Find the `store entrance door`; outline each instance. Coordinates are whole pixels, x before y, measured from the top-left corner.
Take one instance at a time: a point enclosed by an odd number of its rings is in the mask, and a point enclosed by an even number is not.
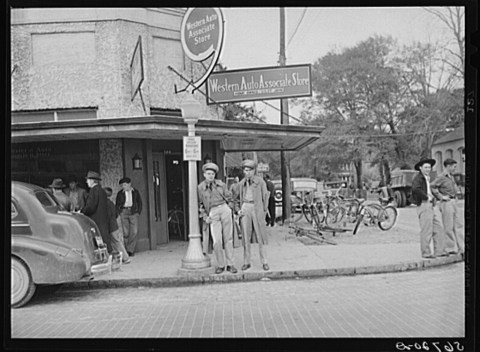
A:
[[[186,216],[185,212],[186,196],[186,192],[183,191],[186,189],[185,180],[186,178],[183,160],[181,154],[171,154],[165,156],[165,160],[167,181],[167,199],[168,219],[169,241],[176,240],[186,241],[188,235],[186,229]]]
[[[153,183],[154,205],[154,232],[156,235],[156,243],[159,245],[168,243],[168,227],[167,204],[165,195],[167,194],[166,190],[165,169],[165,157],[163,153],[153,153]]]

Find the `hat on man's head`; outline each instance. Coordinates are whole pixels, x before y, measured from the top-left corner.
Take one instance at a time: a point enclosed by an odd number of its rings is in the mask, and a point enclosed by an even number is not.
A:
[[[119,183],[120,185],[124,183],[131,183],[131,179],[128,177],[124,177],[120,179]]]
[[[92,171],[88,171],[86,178],[87,179],[101,180],[100,174],[98,172]]]
[[[248,167],[249,168],[254,169],[256,168],[256,164],[255,161],[248,159],[242,161],[242,168]]]
[[[414,166],[415,170],[420,171],[420,167],[427,163],[431,165],[433,167],[435,165],[436,161],[433,159],[423,159],[420,161]]]
[[[443,162],[445,163],[443,163],[445,167],[449,165],[456,164],[457,164],[457,161],[453,160],[455,159],[448,158]]]
[[[203,173],[204,172],[208,170],[211,170],[215,172],[216,173],[218,173],[219,169],[217,165],[214,163],[207,163],[202,166]]]
[[[63,183],[62,179],[60,178],[55,178],[54,180],[53,178],[52,184],[48,186],[48,187],[56,189],[60,189],[66,187]]]

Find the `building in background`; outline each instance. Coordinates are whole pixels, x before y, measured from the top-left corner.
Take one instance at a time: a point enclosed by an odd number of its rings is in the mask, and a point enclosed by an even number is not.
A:
[[[449,158],[454,159],[457,163],[457,172],[465,175],[465,144],[464,125],[462,125],[437,140],[432,146],[432,156],[436,161],[434,169],[439,176],[444,171],[443,161]]]
[[[186,94],[176,94],[174,87],[182,85],[183,80],[166,67],[171,66],[188,78],[192,65],[183,53],[180,38],[180,26],[186,8],[33,8],[11,10],[11,143],[11,179],[47,186],[54,177],[62,177],[65,182],[70,174],[83,181],[88,170],[100,171],[102,178],[101,186],[110,186],[116,193],[120,188],[117,181],[124,176],[129,176],[145,201],[145,209],[139,219],[138,251],[153,249],[158,245],[174,240],[187,240],[187,204],[188,196],[187,163],[183,161],[183,136],[187,136],[187,127],[182,118],[180,107]],[[205,97],[197,92],[193,95],[201,104],[200,120],[196,126],[196,134],[202,137],[202,155],[210,158],[220,166],[219,178],[225,178],[224,152],[240,152],[274,150],[298,150],[319,138],[322,129],[317,127],[271,125],[246,122],[223,121],[221,106],[207,106]],[[180,220],[180,231],[169,228],[169,213],[183,214]],[[141,91],[133,95],[139,82]],[[132,62],[136,50],[141,54]],[[143,74],[143,80],[139,80],[139,68]]]

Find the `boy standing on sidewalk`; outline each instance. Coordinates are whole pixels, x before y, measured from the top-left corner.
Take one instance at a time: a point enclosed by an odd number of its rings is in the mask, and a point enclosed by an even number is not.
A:
[[[439,208],[442,215],[443,225],[446,237],[446,249],[450,254],[454,254],[458,252],[463,253],[464,251],[464,235],[456,198],[458,188],[453,177],[453,173],[455,172],[457,163],[455,160],[449,158],[444,161],[444,165],[445,169],[444,173],[437,178],[432,182],[431,186],[435,194],[439,199]]]
[[[123,240],[123,236],[119,228],[117,220],[117,211],[114,203],[110,198],[113,192],[110,187],[105,187],[104,189],[107,195],[107,204],[108,212],[109,228],[111,239],[111,244],[113,252],[122,253],[122,260],[123,264],[129,264],[131,261],[127,252],[124,246]]]
[[[444,236],[440,215],[436,206],[436,199],[433,194],[431,189],[430,172],[435,163],[435,159],[423,159],[415,165],[415,169],[419,172],[412,181],[412,195],[414,202],[417,206],[417,214],[419,219],[420,229],[420,244],[422,257],[427,259],[447,255],[445,251]],[[433,254],[430,246],[433,241]]]
[[[116,206],[121,219],[124,240],[124,244],[130,257],[134,255],[137,241],[138,229],[138,219],[142,209],[142,200],[139,191],[131,186],[131,178],[125,177],[118,181],[122,188],[117,194],[116,199]]]

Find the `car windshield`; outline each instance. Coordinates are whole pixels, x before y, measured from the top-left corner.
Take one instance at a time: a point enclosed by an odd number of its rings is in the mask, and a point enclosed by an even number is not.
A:
[[[44,207],[55,206],[59,206],[58,202],[45,191],[38,191],[34,193],[36,197]]]

